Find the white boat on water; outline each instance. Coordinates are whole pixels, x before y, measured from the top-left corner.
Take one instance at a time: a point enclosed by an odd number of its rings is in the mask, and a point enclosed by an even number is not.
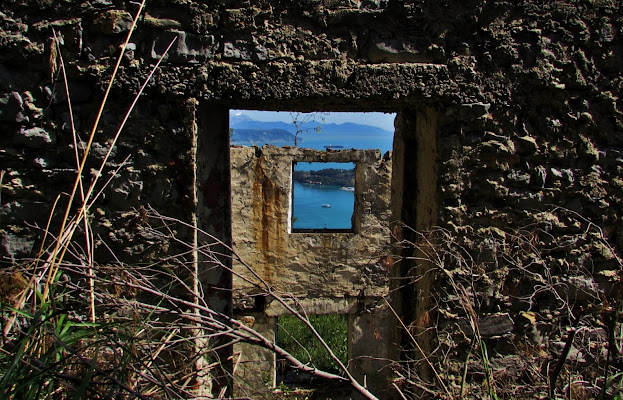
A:
[[[331,208],[331,205],[327,203],[321,205],[323,206],[321,207],[326,208]]]
[[[344,186],[340,188],[341,190],[349,192],[354,192],[355,190],[355,188],[353,187],[348,187]]]

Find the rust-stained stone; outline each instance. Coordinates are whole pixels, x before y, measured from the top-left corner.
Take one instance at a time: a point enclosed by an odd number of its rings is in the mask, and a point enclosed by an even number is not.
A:
[[[247,147],[235,147],[231,149],[232,180],[232,219],[234,250],[246,263],[254,268],[263,281],[277,290],[299,298],[308,306],[307,312],[315,313],[314,307],[322,308],[318,301],[332,302],[341,299],[355,299],[363,293],[365,297],[380,297],[388,293],[386,259],[390,237],[389,230],[390,161],[383,159],[378,150],[349,150],[337,152],[326,152],[306,149],[266,146],[260,150]],[[291,171],[293,161],[317,161],[354,162],[356,166],[356,194],[354,233],[291,233],[290,222]],[[261,293],[263,289],[254,288],[239,278],[234,279],[235,304],[242,308],[253,307],[253,302],[247,300],[250,295]],[[254,278],[242,265],[234,265],[234,271],[247,278]],[[342,309],[325,305],[333,312],[351,312],[348,300]]]

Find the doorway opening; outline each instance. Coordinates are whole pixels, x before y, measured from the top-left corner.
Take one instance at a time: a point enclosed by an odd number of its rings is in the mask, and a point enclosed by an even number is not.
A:
[[[276,338],[277,345],[287,351],[301,362],[323,371],[343,376],[345,372],[330,356],[322,344],[305,323],[293,315],[285,315],[278,318]],[[343,365],[348,366],[348,316],[339,314],[324,314],[322,315],[309,315],[309,321]],[[277,359],[276,382],[291,387],[313,386],[312,376],[291,368],[287,361],[283,359]]]

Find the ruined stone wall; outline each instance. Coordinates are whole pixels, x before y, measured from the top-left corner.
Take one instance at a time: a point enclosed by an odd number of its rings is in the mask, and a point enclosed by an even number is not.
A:
[[[232,248],[241,262],[234,262],[233,297],[235,315],[255,328],[270,332],[270,337],[275,340],[276,318],[293,313],[284,305],[269,295],[269,291],[275,293],[296,311],[309,315],[340,314],[349,316],[349,369],[358,379],[368,375],[368,387],[383,391],[387,373],[381,372],[389,351],[388,335],[375,337],[374,332],[387,331],[387,312],[383,299],[389,295],[389,265],[387,260],[390,253],[391,235],[390,231],[391,159],[388,154],[382,158],[379,150],[347,150],[328,152],[302,148],[265,146],[264,147],[231,147],[232,211]],[[293,167],[296,162],[347,162],[355,164],[354,207],[351,232],[333,232],[321,229],[311,232],[296,232],[292,228]],[[238,344],[233,351],[241,353],[240,378],[245,384],[255,383],[255,390],[264,390],[266,381],[274,386],[275,358],[272,352]]]
[[[395,331],[401,358],[415,360],[419,385],[433,391],[481,395],[486,373],[476,331],[485,342],[497,391],[509,397],[531,397],[548,392],[548,372],[562,362],[559,393],[584,392],[590,397],[601,390],[608,375],[621,370],[620,326],[621,226],[623,105],[620,96],[623,80],[623,22],[620,2],[601,0],[555,1],[344,1],[149,1],[113,89],[114,101],[105,112],[94,155],[99,161],[133,95],[171,38],[178,40],[146,89],[110,161],[109,170],[122,167],[94,210],[95,231],[122,259],[131,261],[174,251],[141,233],[142,218],[132,208],[148,205],[183,220],[196,220],[228,243],[229,177],[226,152],[227,132],[227,109],[398,111],[391,208],[395,218],[420,231],[439,226],[427,239],[408,229],[397,236],[420,246],[417,254],[431,259],[429,263],[397,262],[391,276],[403,279],[392,305],[403,315],[444,380],[437,379],[408,336]],[[66,130],[69,121],[55,52],[63,54],[80,134],[84,138],[91,124],[136,3],[112,0],[82,1],[8,0],[0,13],[0,103],[2,184],[1,241],[5,261],[31,255],[42,235],[32,224],[44,226],[56,195],[66,188],[75,171],[73,141]],[[228,285],[227,277],[207,275],[204,284]],[[53,28],[63,36],[60,48],[51,45]],[[432,164],[422,161],[433,153]],[[427,138],[432,129],[437,141]]]
[[[313,314],[338,313],[350,313],[363,298],[382,298],[388,291],[388,269],[384,265],[390,242],[390,190],[391,160],[382,158],[378,150],[326,152],[289,147],[281,148],[266,146],[261,149],[250,147],[231,148],[232,182],[232,223],[233,249],[259,276],[260,282],[241,264],[234,264],[234,297],[236,309],[255,309],[254,296],[264,294],[265,288],[261,281],[278,291],[295,297],[300,305]],[[353,162],[355,166],[355,200],[353,218],[353,233],[314,232],[293,232],[291,227],[292,209],[292,176],[293,162]],[[266,310],[272,316],[281,315],[284,311],[281,306],[271,303],[273,299],[267,299]]]
[[[417,318],[439,316],[436,333],[437,355],[456,359],[454,366],[445,365],[451,384],[461,385],[463,375],[474,383],[462,391],[478,396],[478,380],[487,378],[486,364],[476,347],[479,336],[487,349],[495,390],[511,397],[561,393],[591,397],[616,391],[616,386],[605,389],[611,366],[621,367],[620,285],[623,232],[621,224],[623,104],[621,100],[623,54],[620,4],[608,2],[554,2],[522,5],[490,4],[484,6],[480,26],[464,55],[449,61],[449,67],[462,71],[462,82],[478,91],[484,103],[447,107],[440,121],[439,140],[438,230],[429,238],[437,247],[425,252],[436,260],[431,277],[443,289],[432,290],[431,306]],[[461,356],[478,353],[477,360],[459,362]]]

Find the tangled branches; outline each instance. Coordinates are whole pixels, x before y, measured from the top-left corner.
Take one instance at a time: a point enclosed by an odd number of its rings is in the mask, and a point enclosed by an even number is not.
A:
[[[401,262],[416,265],[427,264],[432,285],[427,295],[431,305],[426,311],[430,329],[434,329],[434,343],[430,352],[415,355],[401,376],[410,383],[406,390],[416,397],[439,396],[446,398],[483,397],[482,390],[491,398],[555,398],[560,394],[575,398],[610,398],[621,395],[623,329],[620,321],[622,306],[620,285],[623,263],[601,229],[572,211],[557,208],[547,213],[543,221],[515,230],[484,228],[460,235],[447,229],[438,228],[427,232],[412,232],[413,240],[399,242],[406,256]],[[415,342],[423,340],[422,331],[418,326],[423,314],[414,314],[407,329]],[[420,364],[432,369],[437,379],[429,381],[414,373]],[[418,267],[412,267],[410,277],[413,286],[425,276],[417,275]],[[574,234],[558,228],[563,220],[575,227]],[[423,299],[414,297],[413,304]]]
[[[191,283],[196,279],[193,259],[188,257],[195,249],[202,254],[212,268],[224,268],[232,271],[215,249],[226,249],[229,258],[234,253],[223,243],[205,233],[207,241],[197,249],[176,237],[174,227],[184,223],[160,215],[151,210],[147,216],[156,226],[145,223],[143,229],[156,241],[179,242],[188,247],[187,251],[148,264],[128,265],[119,261],[103,265],[86,265],[79,246],[70,246],[65,262],[61,263],[50,287],[48,300],[41,303],[36,283],[47,285],[46,278],[30,264],[23,267],[13,266],[13,280],[19,279],[20,285],[11,289],[11,293],[34,300],[18,309],[8,306],[9,298],[2,299],[5,334],[1,365],[5,373],[0,391],[5,398],[38,398],[44,393],[62,398],[85,396],[89,398],[149,398],[194,399],[215,397],[200,386],[218,381],[232,382],[234,372],[224,366],[232,361],[220,359],[221,349],[239,342],[249,343],[268,349],[297,369],[320,378],[352,385],[367,398],[375,398],[350,375],[345,365],[326,347],[345,372],[346,377],[318,370],[301,362],[270,339],[228,315],[215,311],[207,304],[207,295]],[[259,278],[253,284],[259,286],[307,324],[312,331],[326,345],[309,321]],[[223,387],[218,397],[227,395],[227,387]]]

